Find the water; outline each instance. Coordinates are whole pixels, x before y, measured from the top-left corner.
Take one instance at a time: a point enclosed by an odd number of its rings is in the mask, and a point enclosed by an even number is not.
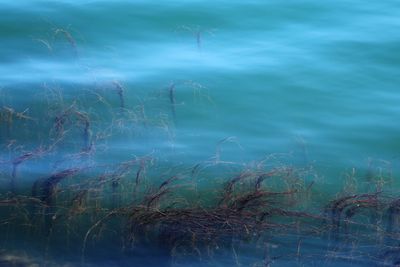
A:
[[[308,210],[321,214],[326,203],[339,195],[381,191],[385,193],[384,201],[398,196],[399,153],[400,149],[399,135],[400,97],[398,93],[400,57],[398,50],[400,43],[398,32],[400,3],[390,0],[381,2],[345,1],[323,2],[313,0],[293,1],[164,1],[157,3],[136,0],[106,1],[28,1],[23,0],[12,3],[0,3],[0,103],[1,111],[0,138],[1,185],[2,198],[9,198],[13,161],[17,168],[16,192],[21,195],[29,195],[34,182],[60,170],[77,166],[85,168],[84,178],[102,171],[110,171],[109,165],[135,158],[148,157],[155,159],[154,170],[148,169],[149,183],[158,183],[166,177],[201,164],[201,174],[194,178],[202,203],[212,202],[211,190],[227,178],[268,158],[265,168],[285,165],[302,170],[301,182],[313,190],[312,204],[304,204]],[[236,252],[217,253],[212,265],[232,264],[232,254],[239,254],[233,264],[253,264],[263,252],[252,254],[239,244]],[[325,260],[325,264],[340,266],[360,266],[389,263],[379,260],[379,255],[367,263],[358,261],[356,256],[343,255],[342,260]],[[296,244],[291,252],[297,255],[297,263],[276,257],[271,266],[300,266],[320,263],[316,256],[299,260]],[[360,236],[355,254],[381,250]],[[15,158],[33,151],[38,154],[16,165]],[[6,252],[21,249],[19,237],[13,246],[1,243]],[[119,260],[93,262],[126,266],[125,259],[112,255]],[[305,248],[306,252],[326,255],[331,248],[322,249],[317,253],[311,245]],[[80,256],[65,260],[80,264]],[[288,254],[277,245],[278,255]],[[324,243],[319,236],[309,242]],[[92,225],[82,218],[86,230]],[[204,264],[193,259],[188,265]],[[52,258],[56,258],[58,248],[54,249]],[[133,256],[140,260],[147,257]],[[107,203],[114,201],[107,197]]]

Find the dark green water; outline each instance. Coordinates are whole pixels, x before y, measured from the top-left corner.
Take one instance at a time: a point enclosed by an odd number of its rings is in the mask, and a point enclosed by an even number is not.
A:
[[[303,187],[312,191],[311,199],[300,205],[302,209],[320,215],[329,201],[343,195],[381,191],[386,204],[399,196],[400,118],[399,69],[400,65],[399,2],[390,0],[380,2],[303,0],[299,1],[163,1],[156,3],[138,0],[104,1],[87,0],[35,1],[20,0],[13,3],[0,3],[0,164],[0,188],[2,200],[16,196],[30,196],[33,183],[58,171],[75,167],[86,168],[82,175],[60,187],[82,189],[81,183],[121,162],[146,157],[154,159],[147,171],[147,185],[158,184],[166,177],[179,173],[183,185],[195,185],[198,196],[181,189],[181,194],[190,202],[213,203],[212,192],[230,177],[246,169],[254,169],[261,161],[266,170],[287,165],[297,170]],[[217,266],[262,264],[266,246],[273,256],[270,266],[382,266],[396,266],[396,260],[384,255],[389,249],[398,250],[398,243],[373,242],[362,233],[352,244],[335,240],[339,245],[328,244],[324,236],[316,236],[306,241],[306,236],[274,235],[256,253],[252,244],[229,245],[227,251],[214,254],[213,260],[185,259],[184,263],[177,261],[171,266]],[[24,216],[5,207],[0,218],[2,239],[0,252],[17,254],[23,251],[36,262],[66,262],[72,266],[82,264],[74,249],[67,249],[72,256],[65,256],[63,237],[55,238],[52,251],[45,253],[45,239],[11,227],[8,218]],[[122,266],[165,265],[162,251],[157,262],[146,251],[154,249],[151,245],[147,245],[125,258],[107,249],[106,242],[93,245],[87,265]],[[84,217],[78,225],[83,225],[76,235],[82,237],[95,221]],[[186,173],[199,163],[200,173],[187,179]],[[112,189],[105,190],[104,202],[113,205]],[[109,230],[104,239],[110,238],[110,248],[120,246]],[[304,258],[299,260],[298,244],[304,239]],[[16,163],[16,158],[33,152],[33,156]],[[137,169],[126,179],[128,184],[135,176]],[[131,199],[124,194],[122,203],[130,203]],[[279,190],[281,185],[278,181],[270,187]],[[280,255],[295,254],[295,260]],[[350,246],[354,254],[345,253]],[[361,255],[373,255],[369,260]],[[322,258],[333,253],[337,256]]]

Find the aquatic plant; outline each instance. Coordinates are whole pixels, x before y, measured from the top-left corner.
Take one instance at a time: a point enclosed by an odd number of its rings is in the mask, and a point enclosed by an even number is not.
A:
[[[23,162],[27,161],[36,157],[39,157],[43,155],[48,152],[48,150],[41,147],[33,151],[26,152],[22,154],[11,160],[12,168],[11,176],[11,180],[10,185],[11,191],[14,195],[16,192],[17,172],[18,168]]]
[[[125,108],[124,91],[124,89],[122,85],[117,81],[113,81],[113,85],[115,86],[115,90],[119,98],[120,104],[121,111],[122,110],[126,109]]]
[[[27,113],[29,109],[25,109],[23,112],[19,112],[15,111],[12,107],[6,106],[4,106],[0,108],[0,125],[4,125],[5,123],[6,131],[6,138],[9,139],[11,138],[11,132],[14,120],[31,121],[35,121],[35,119],[25,114]]]
[[[172,117],[174,122],[176,123],[176,107],[175,90],[175,83],[172,83],[168,88],[169,100],[171,108]]]
[[[293,259],[300,263],[313,256],[306,253],[307,238],[330,241],[326,247],[321,248],[318,255],[328,261],[349,261],[362,259],[361,247],[365,244],[377,249],[372,253],[373,261],[396,265],[399,239],[399,209],[398,196],[386,194],[384,190],[389,180],[390,173],[385,173],[379,164],[378,169],[370,168],[367,179],[370,183],[365,192],[357,183],[359,178],[355,168],[347,175],[343,192],[330,198],[318,199],[318,203],[325,202],[321,208],[316,207],[313,192],[319,183],[312,165],[296,166],[282,159],[283,155],[272,155],[260,161],[247,163],[224,160],[223,148],[230,142],[242,149],[236,137],[226,137],[217,142],[212,157],[189,166],[167,161],[154,152],[139,156],[133,154],[135,150],[129,151],[129,158],[122,156],[117,160],[109,150],[109,141],[119,137],[123,144],[135,127],[159,126],[168,132],[168,140],[173,141],[174,133],[171,127],[171,117],[164,114],[154,118],[144,112],[146,102],[139,102],[139,106],[126,106],[124,88],[116,81],[113,85],[119,100],[118,110],[114,109],[102,95],[90,91],[90,96],[108,108],[108,116],[101,118],[75,96],[69,103],[65,101],[61,91],[55,92],[57,101],[50,99],[43,120],[48,120],[47,128],[39,129],[42,145],[28,148],[21,140],[8,141],[1,144],[9,150],[8,158],[3,156],[0,164],[11,168],[7,175],[11,185],[0,197],[0,234],[7,236],[3,240],[32,239],[48,253],[57,242],[65,244],[65,249],[79,255],[83,264],[98,249],[110,242],[114,246],[109,252],[132,256],[143,247],[155,247],[172,264],[178,264],[188,257],[210,262],[219,253],[228,253],[234,264],[241,265],[241,247],[248,243],[259,260],[253,266],[267,266],[282,260]],[[27,179],[17,172],[25,162],[45,162],[46,168],[40,171],[39,177],[32,175],[31,195],[18,180]],[[170,112],[176,120],[176,84],[172,83],[168,89]],[[32,119],[24,112],[20,113],[4,109],[2,119],[9,123],[10,119],[27,120]],[[341,253],[342,247],[331,244],[338,241],[353,245],[351,253]],[[288,245],[286,250],[272,249],[270,243],[277,239]],[[211,186],[206,187],[199,185],[202,180],[210,181]],[[33,125],[26,124],[27,129]]]

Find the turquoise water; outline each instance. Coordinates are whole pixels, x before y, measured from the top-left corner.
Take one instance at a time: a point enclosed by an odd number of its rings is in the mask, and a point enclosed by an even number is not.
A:
[[[7,197],[13,159],[30,151],[42,150],[42,154],[19,165],[16,191],[25,196],[35,181],[57,170],[74,166],[103,166],[137,157],[151,156],[159,162],[149,181],[160,181],[160,177],[179,169],[189,169],[199,163],[208,166],[197,183],[207,203],[207,192],[227,176],[263,160],[273,158],[267,167],[283,164],[308,171],[302,178],[305,185],[313,185],[314,195],[310,210],[322,210],[327,201],[345,192],[352,193],[383,191],[395,199],[398,194],[400,135],[400,96],[398,92],[400,59],[399,18],[400,2],[389,0],[381,2],[350,1],[179,1],[163,1],[156,3],[138,0],[102,1],[21,1],[0,4],[0,104],[2,108],[0,130],[2,172],[0,183],[2,195]],[[73,118],[65,116],[61,130],[55,127],[56,121],[67,110],[73,110]],[[306,266],[277,258],[272,266]],[[366,266],[354,259],[348,263],[344,260],[331,266]],[[242,265],[250,264],[253,255],[243,248]],[[83,159],[78,154],[83,151],[92,151],[91,157]],[[222,253],[218,262],[223,266],[226,255]],[[91,125],[85,130],[86,117]],[[359,251],[368,250],[368,242]],[[122,262],[115,266],[130,266]]]

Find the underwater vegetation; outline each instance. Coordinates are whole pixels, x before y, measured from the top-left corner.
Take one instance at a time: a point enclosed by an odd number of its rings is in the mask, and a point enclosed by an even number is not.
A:
[[[389,172],[378,173],[372,166],[369,171],[367,192],[357,193],[355,168],[348,175],[344,189],[331,199],[319,196],[313,187],[318,186],[317,171],[310,165],[301,167],[291,164],[281,155],[271,155],[261,160],[249,163],[237,163],[222,160],[222,145],[237,140],[232,136],[217,142],[214,156],[190,166],[176,164],[165,160],[155,152],[140,156],[124,154],[125,160],[110,160],[108,144],[115,138],[128,138],[130,131],[146,136],[146,128],[159,126],[166,139],[171,138],[166,122],[144,116],[145,103],[139,102],[140,108],[129,108],[125,102],[123,86],[118,82],[111,82],[109,91],[100,90],[66,100],[68,92],[50,90],[52,98],[48,98],[35,112],[6,106],[1,109],[1,131],[2,135],[0,217],[1,252],[0,262],[5,266],[57,266],[60,254],[64,254],[64,261],[73,266],[97,266],[113,257],[118,258],[110,266],[127,266],[127,262],[134,264],[151,264],[155,266],[214,266],[228,264],[239,266],[285,266],[291,264],[306,266],[319,264],[349,266],[397,266],[400,262],[400,198],[384,188],[392,179]],[[167,110],[171,110],[171,124],[176,122],[175,84],[167,88],[164,96]],[[101,108],[105,106],[110,110],[102,118],[96,117],[92,102],[83,103],[81,97],[102,99]],[[35,248],[36,258],[30,258],[30,247]],[[29,249],[21,252],[21,244]]]
[[[400,266],[400,194],[394,186],[396,174],[392,173],[391,162],[371,160],[366,172],[353,168],[337,179],[343,180],[343,186],[333,194],[326,189],[330,185],[308,157],[305,144],[301,144],[301,163],[290,154],[271,154],[248,161],[237,160],[223,149],[230,144],[242,149],[237,137],[231,136],[215,140],[209,157],[200,159],[180,154],[181,146],[176,140],[185,101],[201,105],[214,104],[205,87],[195,81],[181,79],[161,81],[163,85],[146,93],[121,79],[95,79],[87,82],[62,82],[54,81],[30,84],[8,84],[0,88],[0,266],[243,266]],[[58,52],[80,67],[82,52],[74,33],[65,28],[55,28],[48,39],[34,39],[38,44],[47,48],[46,53],[56,58]],[[206,30],[183,27],[194,37],[197,50],[203,51]]]

